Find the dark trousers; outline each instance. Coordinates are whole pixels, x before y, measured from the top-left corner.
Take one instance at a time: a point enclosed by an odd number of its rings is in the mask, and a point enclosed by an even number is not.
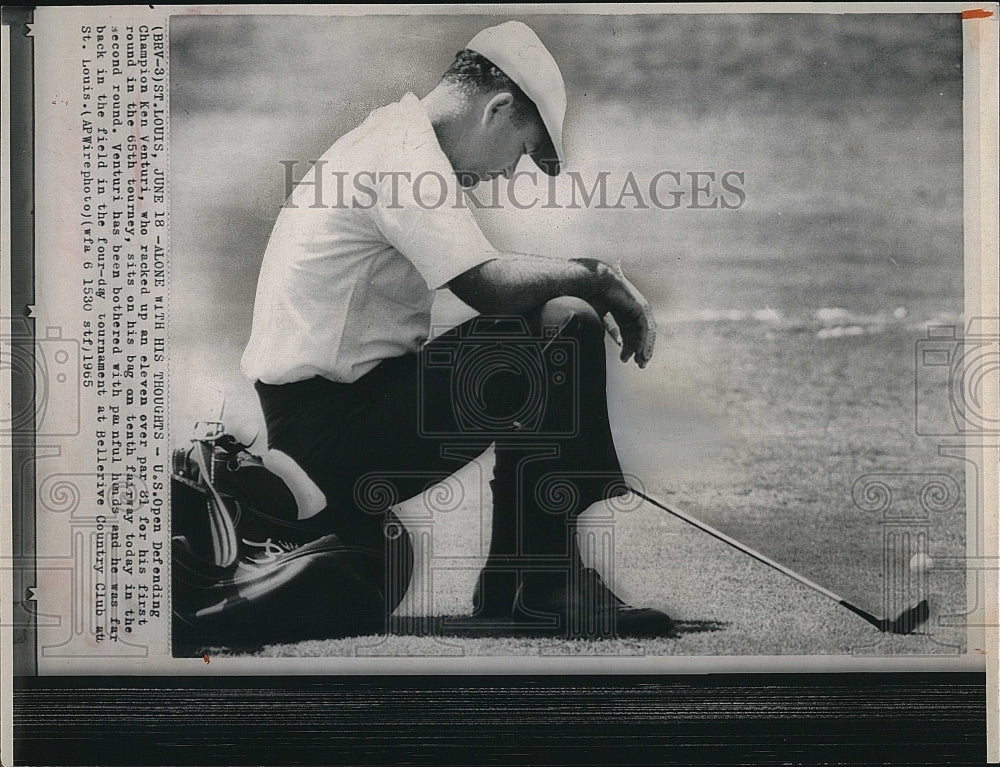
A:
[[[353,384],[336,383],[320,377],[283,385],[256,384],[268,431],[268,445],[293,457],[326,494],[329,506],[316,519],[317,525],[339,535],[346,544],[374,548],[382,546],[384,513],[389,507],[450,476],[494,444],[493,516],[489,566],[520,570],[569,568],[578,556],[571,538],[573,519],[594,502],[626,492],[610,429],[606,397],[606,355],[603,324],[589,303],[575,298],[559,298],[519,317],[477,317],[429,342],[419,353],[388,359]]]

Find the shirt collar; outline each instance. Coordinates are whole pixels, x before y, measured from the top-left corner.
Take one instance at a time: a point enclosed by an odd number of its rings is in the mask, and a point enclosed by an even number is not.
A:
[[[423,146],[429,141],[433,142],[435,148],[442,152],[437,137],[423,104],[412,92],[407,92],[398,103],[404,114],[406,125],[403,141],[404,149],[409,150],[417,149]]]

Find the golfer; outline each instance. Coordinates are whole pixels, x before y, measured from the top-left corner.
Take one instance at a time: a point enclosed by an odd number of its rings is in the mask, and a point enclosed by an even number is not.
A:
[[[524,154],[550,176],[560,173],[566,95],[559,67],[533,31],[520,22],[508,22],[480,31],[458,55],[437,86],[422,99],[412,94],[372,112],[362,124],[335,142],[291,193],[279,215],[263,259],[254,307],[252,333],[242,359],[242,371],[255,386],[267,426],[268,448],[306,476],[313,491],[298,491],[297,516],[354,548],[384,551],[388,507],[451,475],[493,445],[496,455],[492,487],[492,533],[488,558],[474,593],[475,615],[494,620],[512,620],[573,635],[573,627],[597,621],[622,636],[669,633],[671,620],[660,611],[629,607],[608,588],[602,574],[584,566],[573,535],[577,519],[591,504],[627,492],[608,423],[605,330],[621,341],[620,359],[644,367],[652,354],[655,330],[650,307],[619,271],[591,258],[560,259],[497,251],[483,235],[467,205],[457,204],[463,188],[513,173]],[[434,291],[447,288],[480,315],[428,342]],[[295,550],[270,545],[267,566]],[[385,573],[361,572],[360,578],[378,580]]]

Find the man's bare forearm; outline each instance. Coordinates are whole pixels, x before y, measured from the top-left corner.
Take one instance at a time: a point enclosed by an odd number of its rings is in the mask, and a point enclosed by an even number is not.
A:
[[[453,292],[474,309],[484,314],[520,314],[560,296],[573,296],[589,301],[608,324],[607,314],[611,315],[617,328],[608,328],[621,345],[620,360],[626,363],[633,355],[639,367],[645,367],[652,355],[655,338],[655,320],[648,302],[625,278],[622,273],[595,259],[575,259],[565,260],[518,254],[505,254],[498,258],[485,262],[454,278],[449,285]]]
[[[600,294],[608,267],[595,259],[578,259],[568,260],[512,253],[476,266],[453,279],[448,286],[461,300],[483,314],[518,314],[561,296],[573,296],[589,300]]]

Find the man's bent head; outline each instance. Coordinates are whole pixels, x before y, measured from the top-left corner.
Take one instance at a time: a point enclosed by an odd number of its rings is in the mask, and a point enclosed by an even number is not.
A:
[[[501,175],[510,177],[522,155],[527,154],[549,175],[558,175],[562,158],[562,126],[566,105],[565,88],[557,65],[534,33],[521,22],[509,22],[484,30],[475,36],[466,49],[460,51],[435,90],[424,99],[442,147],[463,184],[468,185]]]

